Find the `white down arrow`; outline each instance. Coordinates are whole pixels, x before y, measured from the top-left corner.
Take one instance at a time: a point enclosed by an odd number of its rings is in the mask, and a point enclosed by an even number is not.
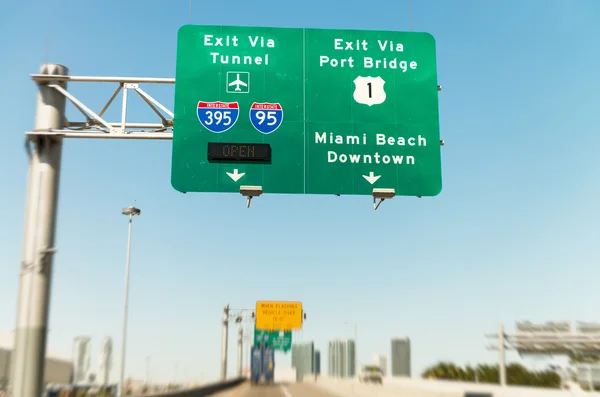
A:
[[[233,173],[227,172],[227,175],[235,182],[236,182],[242,177],[246,174],[244,173],[238,173],[238,169],[234,169],[234,171]]]
[[[370,172],[368,176],[366,175],[362,175],[370,184],[374,184],[381,176],[382,175],[374,175],[374,172]]]

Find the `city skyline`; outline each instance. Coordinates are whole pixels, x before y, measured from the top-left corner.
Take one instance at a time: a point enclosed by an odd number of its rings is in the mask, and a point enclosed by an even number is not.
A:
[[[315,350],[313,341],[308,341],[306,342],[301,342],[292,344],[291,355],[291,366],[296,369],[296,379],[301,382],[305,376],[314,374],[315,368]]]
[[[73,341],[73,354],[72,358],[73,368],[73,384],[84,384],[89,383],[89,378],[92,368],[91,338],[86,336],[76,336]]]
[[[334,377],[348,378],[356,376],[356,342],[352,339],[333,339],[328,342],[328,375]]]
[[[405,337],[401,338],[391,338],[390,359],[391,363],[390,374],[393,376],[411,377],[412,373],[412,366],[411,341],[409,337]]]
[[[373,355],[373,364],[375,364],[379,366],[382,370],[382,375],[385,376],[389,373],[388,368],[388,362],[387,357],[392,355],[391,354],[387,355],[383,354],[375,353]]]

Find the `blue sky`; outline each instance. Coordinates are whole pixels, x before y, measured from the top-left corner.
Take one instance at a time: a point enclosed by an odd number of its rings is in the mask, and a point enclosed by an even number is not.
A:
[[[215,379],[219,372],[221,312],[225,302],[237,308],[252,308],[257,299],[301,300],[309,317],[299,339],[312,340],[325,352],[328,339],[353,335],[352,324],[357,323],[359,360],[371,360],[373,353],[389,354],[391,337],[408,335],[412,339],[414,373],[442,358],[460,362],[494,362],[497,354],[486,350],[484,333],[494,331],[499,321],[511,329],[516,320],[598,320],[599,238],[597,131],[600,102],[600,50],[596,38],[600,36],[598,1],[414,1],[413,29],[432,33],[437,41],[439,82],[445,87],[440,96],[440,118],[443,147],[443,192],[428,199],[395,198],[373,212],[369,197],[262,196],[247,210],[240,195],[180,194],[170,186],[171,142],[66,141],[64,151],[48,346],[69,356],[74,335],[91,335],[96,357],[102,336],[109,335],[119,344],[127,223],[120,210],[135,200],[143,212],[134,225],[127,374],[144,377],[146,355],[151,357],[151,375],[157,379],[171,379],[176,365],[178,378]],[[0,16],[0,51],[7,56],[0,65],[4,85],[0,98],[4,139],[0,149],[0,225],[0,331],[14,328],[27,167],[22,134],[33,126],[36,86],[29,78],[45,60],[69,66],[72,75],[175,77],[176,30],[189,19],[187,0],[105,1],[38,1],[4,3]],[[409,0],[280,2],[275,0],[214,2],[195,0],[193,23],[268,26],[398,30],[409,30]],[[115,87],[71,86],[73,92],[98,111]],[[172,109],[173,87],[145,87],[147,91]],[[139,100],[130,110],[130,120],[148,120],[150,115]],[[229,373],[235,372],[235,333],[231,333]],[[277,358],[283,367],[290,360]],[[109,118],[117,119],[117,106]],[[72,107],[67,116],[76,118]]]

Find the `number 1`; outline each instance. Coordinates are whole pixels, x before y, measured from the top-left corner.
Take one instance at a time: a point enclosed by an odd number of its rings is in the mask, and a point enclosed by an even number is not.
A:
[[[369,98],[372,98],[372,83],[370,82],[368,83],[367,84],[368,88],[368,92]]]

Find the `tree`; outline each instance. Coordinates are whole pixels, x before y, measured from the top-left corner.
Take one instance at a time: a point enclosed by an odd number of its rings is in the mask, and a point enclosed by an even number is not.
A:
[[[600,355],[598,354],[584,353],[573,353],[569,355],[569,360],[570,364],[592,364],[600,362]]]
[[[486,383],[499,383],[499,370],[497,365],[481,364],[474,367],[469,366],[462,368],[451,362],[439,362],[439,363],[426,369],[422,374],[423,378],[450,380],[472,382],[477,378],[479,382]],[[555,372],[550,370],[542,371],[531,371],[521,365],[516,363],[512,363],[507,366],[506,370],[507,380],[507,384],[511,385],[532,386],[538,387],[559,388],[561,384],[560,376]]]

